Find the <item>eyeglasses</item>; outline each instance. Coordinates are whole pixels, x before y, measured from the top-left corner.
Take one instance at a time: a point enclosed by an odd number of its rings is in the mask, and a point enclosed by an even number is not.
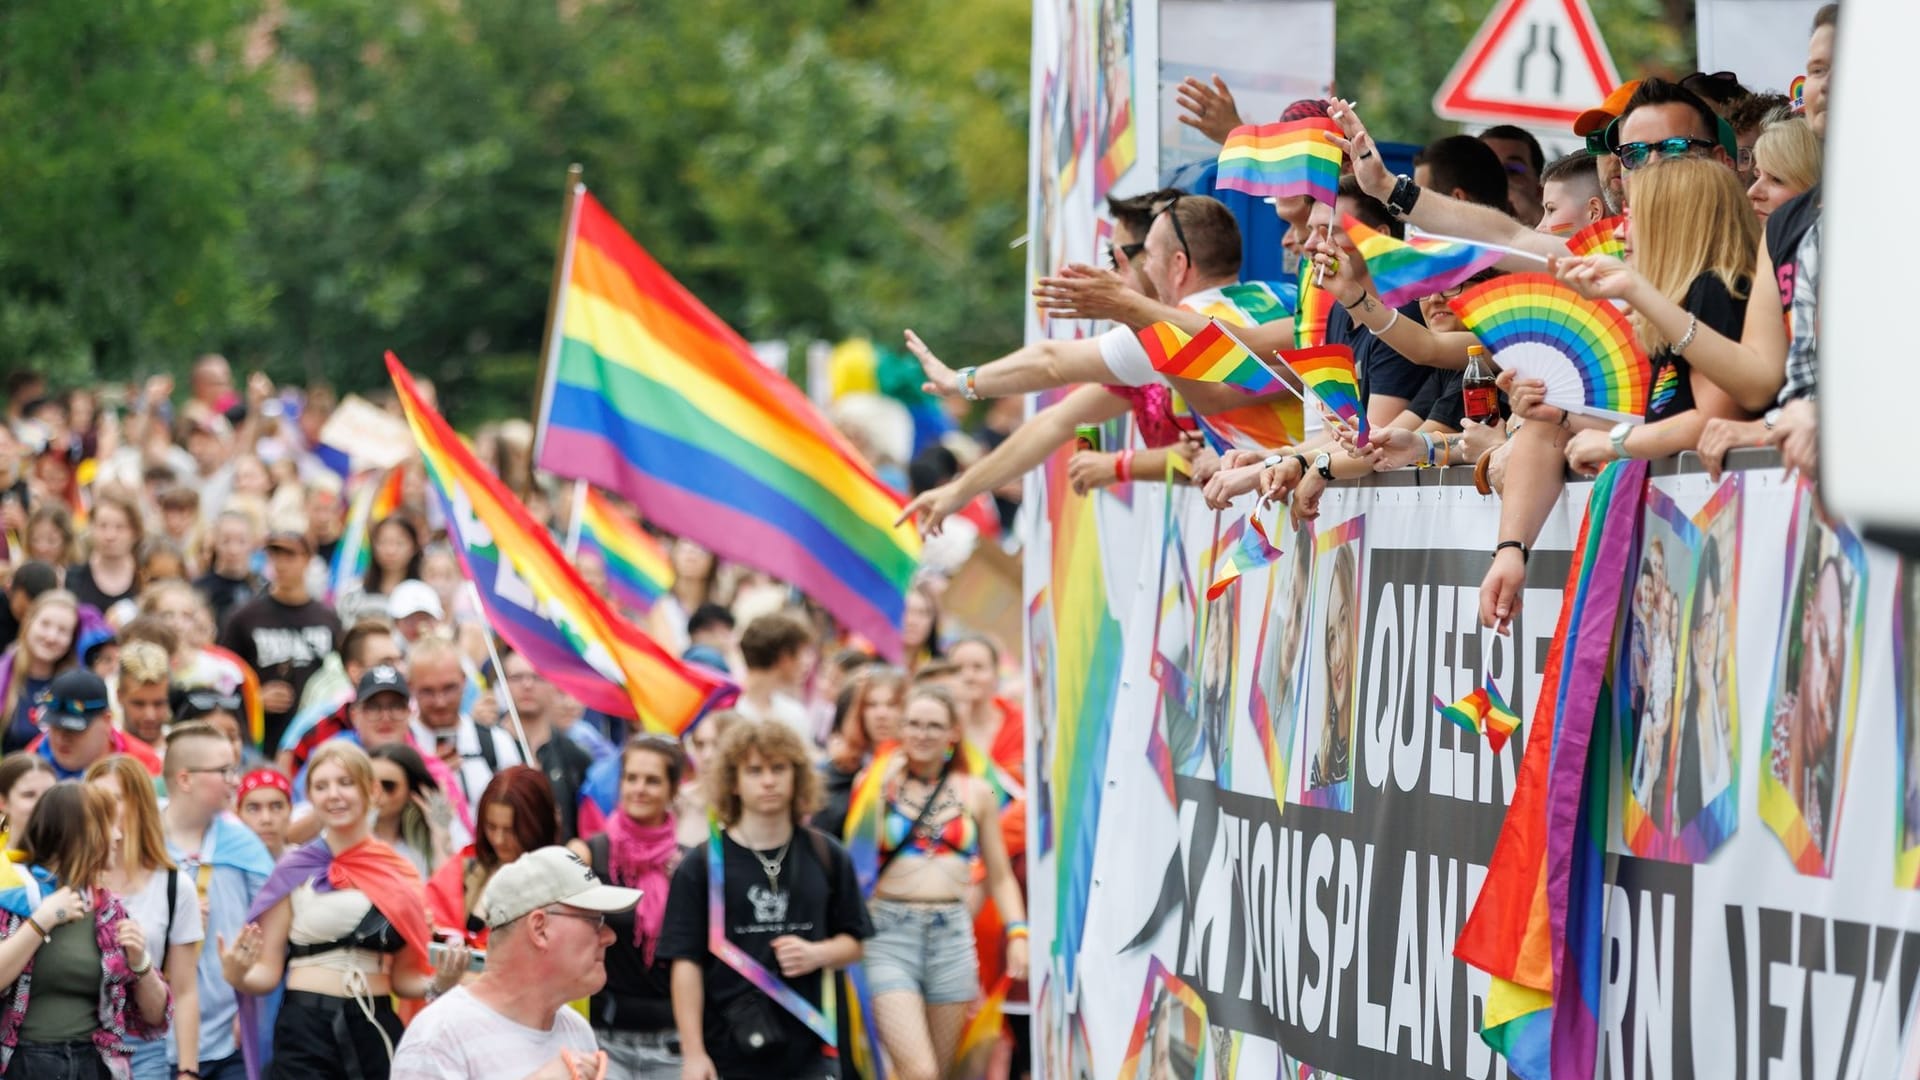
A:
[[[606,925],[606,919],[605,914],[577,912],[554,908],[540,909],[550,916],[558,916],[578,919],[593,924],[596,933]]]
[[[1449,301],[1457,298],[1463,294],[1473,282],[1465,283],[1428,295],[1425,299],[1430,300]]]
[[[209,691],[193,691],[185,695],[183,708],[176,710],[196,716],[216,711],[221,711],[237,713],[240,709],[242,702],[238,696]]]
[[[1691,137],[1678,136],[1654,142],[1637,142],[1621,144],[1614,149],[1623,169],[1633,171],[1647,164],[1656,157],[1665,159],[1685,157],[1697,151],[1711,151],[1716,144],[1708,140]]]
[[[1142,241],[1123,244],[1109,244],[1109,265],[1117,269],[1122,256],[1130,261],[1138,258],[1144,250],[1145,245]]]
[[[198,774],[217,775],[229,783],[238,783],[242,775],[240,770],[236,765],[218,768],[207,767],[193,768],[186,768],[181,771],[191,774]]]
[[[390,795],[398,792],[401,786],[401,782],[390,779],[381,779],[379,783],[383,792]]]
[[[1190,248],[1177,214],[1175,211],[1181,196],[1175,195],[1156,211],[1156,216],[1166,216],[1170,222],[1182,252],[1191,264],[1192,258]]]

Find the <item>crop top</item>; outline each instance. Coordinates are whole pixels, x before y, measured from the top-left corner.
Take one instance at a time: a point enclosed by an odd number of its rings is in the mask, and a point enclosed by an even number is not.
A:
[[[883,853],[899,850],[904,854],[932,857],[942,853],[941,849],[968,859],[975,857],[979,850],[978,828],[971,815],[963,811],[941,825],[928,825],[915,830],[913,816],[904,813],[896,802],[888,801],[882,849]]]
[[[335,966],[319,964],[320,958],[330,953],[363,954],[397,954],[405,949],[405,941],[389,921],[362,891],[350,889],[318,893],[309,882],[298,887],[291,896],[293,918],[289,930],[288,959],[297,966]]]

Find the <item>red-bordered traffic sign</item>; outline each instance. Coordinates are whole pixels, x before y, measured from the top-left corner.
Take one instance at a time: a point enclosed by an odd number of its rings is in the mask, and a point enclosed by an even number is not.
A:
[[[1568,127],[1582,111],[1598,106],[1619,83],[1618,74],[1586,0],[1499,0],[1433,99],[1434,110],[1440,117],[1469,122],[1510,123],[1533,127]]]

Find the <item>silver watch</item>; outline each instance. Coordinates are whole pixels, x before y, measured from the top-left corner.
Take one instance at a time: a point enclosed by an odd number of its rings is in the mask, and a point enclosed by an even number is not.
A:
[[[1609,440],[1614,456],[1618,459],[1625,459],[1629,457],[1626,447],[1626,441],[1634,426],[1630,422],[1622,421],[1613,426],[1609,434]]]
[[[1331,454],[1324,451],[1317,454],[1312,464],[1324,480],[1330,480],[1334,479],[1331,468]]]

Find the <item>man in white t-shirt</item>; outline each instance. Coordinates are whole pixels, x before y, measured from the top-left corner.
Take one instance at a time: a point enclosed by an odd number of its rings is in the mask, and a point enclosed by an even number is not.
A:
[[[921,362],[930,392],[974,400],[1028,393],[1079,383],[1139,386],[1158,381],[1169,381],[1191,407],[1205,414],[1247,403],[1245,395],[1232,386],[1184,379],[1167,380],[1155,370],[1131,326],[1118,326],[1095,338],[1036,341],[986,365],[951,370],[909,330],[906,343]],[[1241,238],[1237,222],[1225,205],[1208,196],[1184,195],[1160,207],[1148,231],[1141,257],[1143,270],[1160,300],[1152,314],[1193,334],[1206,325],[1206,311],[1222,305],[1221,289],[1237,283],[1241,262]],[[1291,321],[1281,320],[1250,329],[1241,337],[1255,349],[1292,348]]]
[[[408,680],[415,709],[412,733],[418,747],[431,750],[455,774],[469,807],[477,808],[482,795],[495,773],[503,768],[524,763],[516,741],[504,726],[482,726],[460,708],[467,682],[457,644],[433,636],[413,645],[409,658]]]
[[[590,1026],[568,1003],[592,996],[606,984],[604,952],[613,939],[604,916],[633,909],[640,891],[603,884],[584,863],[562,847],[544,847],[497,870],[481,898],[490,929],[487,969],[478,979],[435,1000],[408,1027],[392,1062],[392,1080],[586,1080],[605,1068]]]
[[[760,615],[747,624],[740,638],[739,647],[745,670],[735,711],[753,720],[777,720],[794,730],[809,748],[818,746],[813,737],[814,724],[799,694],[816,657],[814,634],[807,622],[795,614],[784,610]]]

